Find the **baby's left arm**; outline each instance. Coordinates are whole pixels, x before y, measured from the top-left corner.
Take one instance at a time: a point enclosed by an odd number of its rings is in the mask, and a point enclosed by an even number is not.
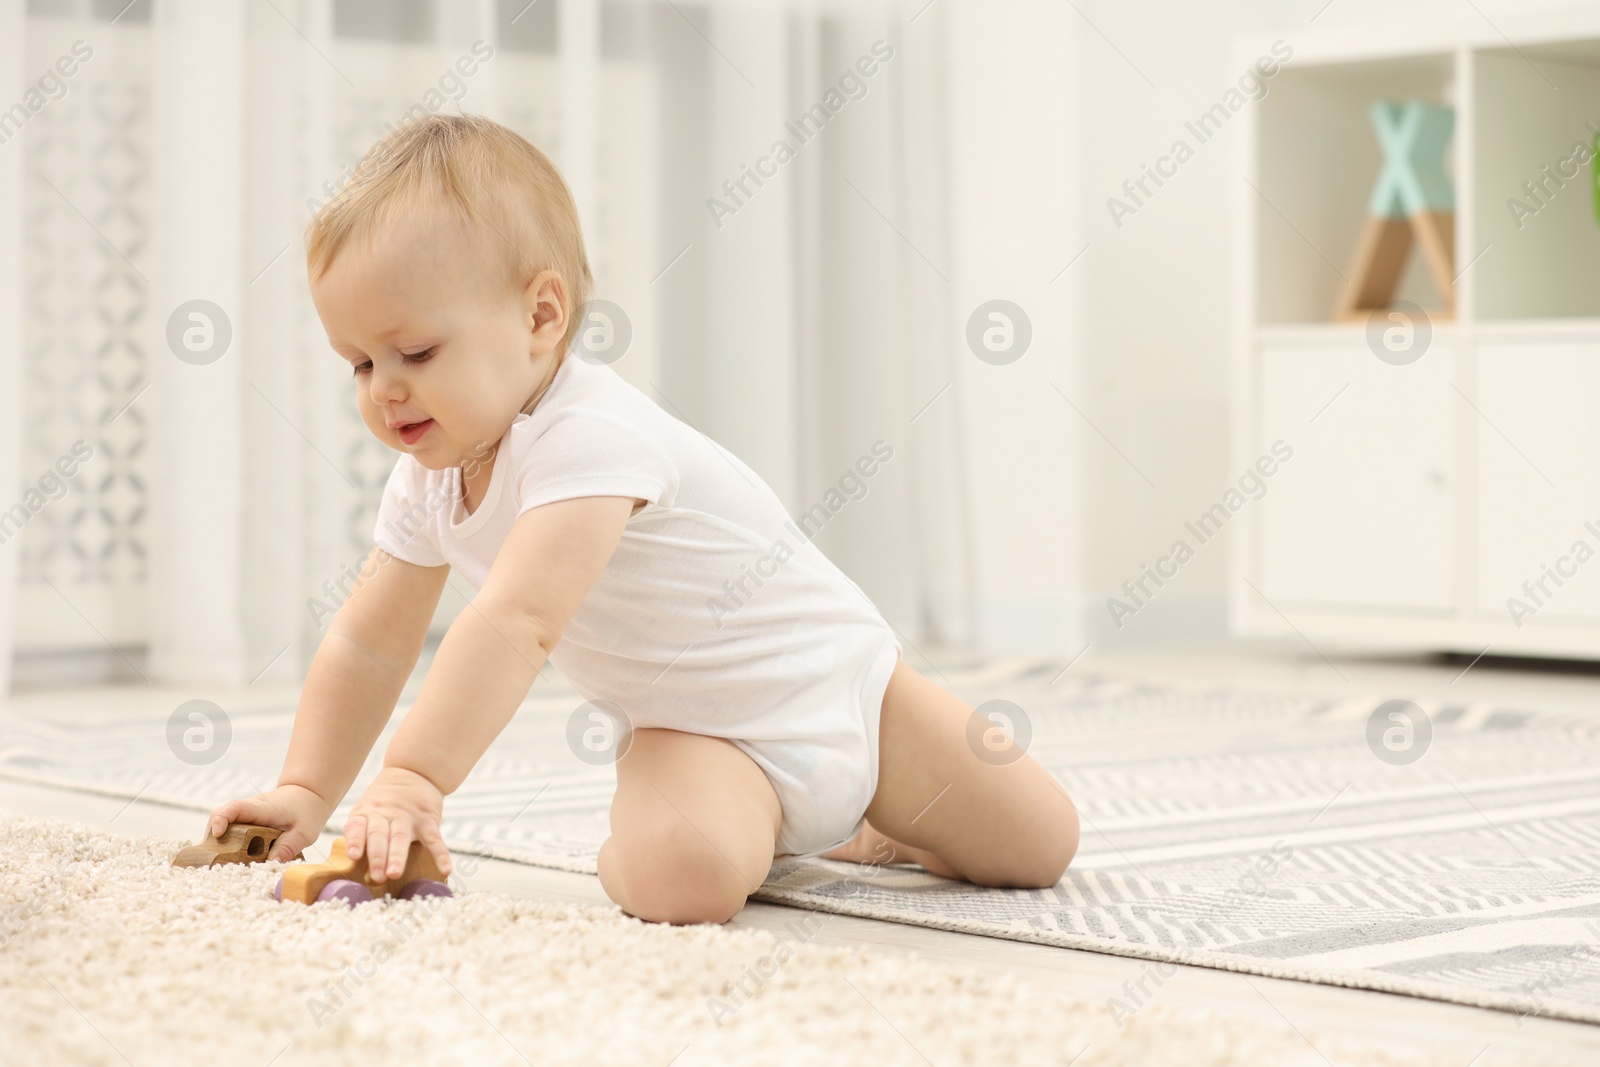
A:
[[[480,591],[449,627],[416,700],[386,749],[383,769],[354,807],[344,830],[350,857],[368,856],[370,876],[377,882],[401,874],[413,839],[447,860],[439,828],[443,796],[454,791],[518,708],[578,607],[611,558],[635,502],[634,497],[579,497],[537,506],[521,514],[508,534]]]

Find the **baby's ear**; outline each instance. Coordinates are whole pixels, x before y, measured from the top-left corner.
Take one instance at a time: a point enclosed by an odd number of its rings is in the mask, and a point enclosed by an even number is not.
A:
[[[558,272],[548,269],[538,273],[529,283],[524,293],[524,306],[531,318],[532,332],[549,343],[546,351],[553,350],[555,345],[566,332],[570,296],[564,281]]]

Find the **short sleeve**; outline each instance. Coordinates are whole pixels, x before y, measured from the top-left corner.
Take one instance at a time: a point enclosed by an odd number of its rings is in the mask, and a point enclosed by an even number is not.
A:
[[[418,566],[433,567],[448,564],[434,542],[431,527],[433,518],[440,513],[441,500],[434,500],[431,508],[417,473],[422,468],[411,455],[402,455],[397,461],[386,483],[380,503],[373,536],[375,545],[390,555]]]
[[[518,515],[541,505],[566,499],[590,496],[619,496],[641,498],[653,503],[669,502],[676,494],[679,478],[676,466],[662,448],[625,420],[595,409],[572,408],[562,411],[553,422],[541,429],[532,418],[516,424]]]

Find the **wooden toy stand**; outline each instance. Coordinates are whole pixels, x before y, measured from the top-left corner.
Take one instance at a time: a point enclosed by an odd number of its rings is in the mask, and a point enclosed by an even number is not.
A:
[[[1442,160],[1454,126],[1454,111],[1449,108],[1414,100],[1399,104],[1380,102],[1372,104],[1372,120],[1385,153],[1385,164],[1369,202],[1369,215],[1353,256],[1348,285],[1334,315],[1340,321],[1362,320],[1391,302],[1413,245],[1420,245],[1444,309],[1434,317],[1446,321],[1455,315],[1454,194]]]

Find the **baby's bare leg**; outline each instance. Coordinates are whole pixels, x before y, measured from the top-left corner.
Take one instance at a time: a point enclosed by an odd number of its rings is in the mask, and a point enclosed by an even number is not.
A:
[[[827,855],[836,859],[886,862],[885,838],[900,859],[918,862],[933,872],[989,886],[1048,887],[1058,882],[1077,849],[1079,824],[1074,805],[1048,772],[1011,742],[984,749],[984,758],[969,743],[969,726],[977,713],[963,701],[921,675],[899,659],[883,699],[879,746],[879,784],[866,814],[869,824],[857,839]]]
[[[743,908],[746,898],[764,881],[772,863],[782,813],[779,801],[763,771],[740,749],[727,740],[667,729],[636,728],[626,753],[617,763],[618,785],[609,816],[612,833],[599,850],[598,871],[603,890],[626,912],[644,920],[683,924],[725,922]]]

